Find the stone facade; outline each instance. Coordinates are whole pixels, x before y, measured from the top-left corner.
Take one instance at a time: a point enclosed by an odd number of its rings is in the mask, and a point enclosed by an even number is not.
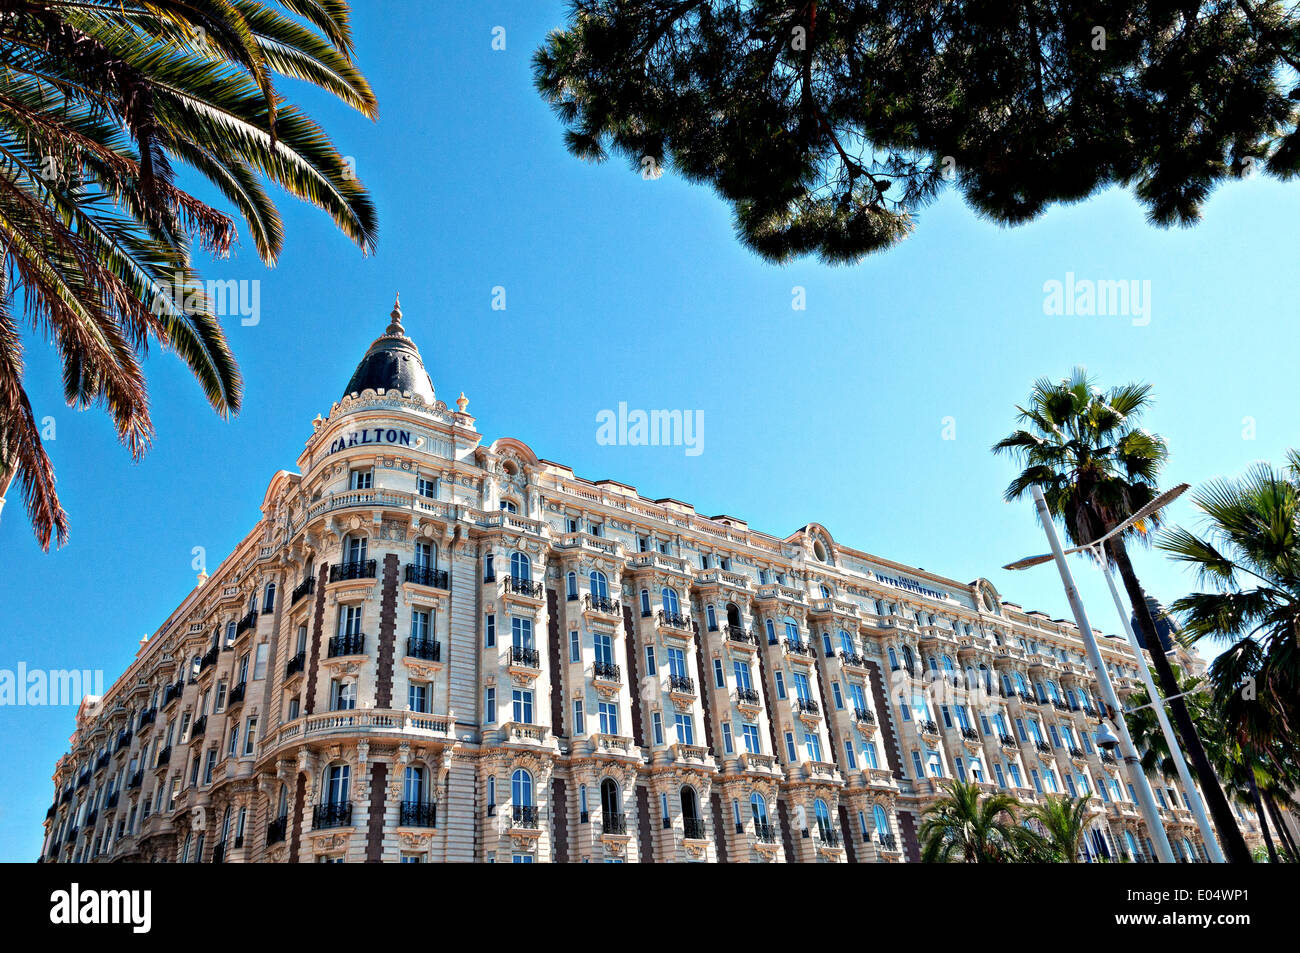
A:
[[[83,701],[70,751],[57,764],[42,858],[79,861],[368,862],[896,862],[917,860],[920,814],[955,774],[1033,802],[1054,790],[1095,793],[1090,853],[1150,859],[1150,848],[1123,769],[1094,745],[1098,701],[1075,627],[1005,602],[986,579],[964,584],[846,547],[817,523],[778,539],[729,516],[704,517],[676,499],[648,500],[613,480],[591,483],[508,437],[484,446],[463,395],[454,409],[422,395],[425,372],[397,311],[357,372],[373,375],[375,353],[422,386],[401,391],[378,387],[346,395],[315,425],[293,472],[276,472],[264,497],[261,520],[210,578],[205,575],[104,696]],[[1160,781],[1170,839],[1189,860],[1205,857],[1183,794]],[[1123,640],[1100,640],[1121,697],[1140,684]]]

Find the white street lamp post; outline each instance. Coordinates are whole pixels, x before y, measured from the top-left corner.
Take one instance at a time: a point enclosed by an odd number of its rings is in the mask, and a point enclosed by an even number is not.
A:
[[[1122,713],[1122,709],[1103,661],[1090,624],[1057,535],[1053,518],[1041,489],[1036,485],[1031,488],[1034,499],[1079,630],[1085,644],[1091,665],[1101,690],[1103,702],[1111,712]],[[1140,806],[1160,862],[1176,863],[1147,778],[1142,768],[1123,716],[1119,714],[1114,720],[1123,760],[1129,767]]]

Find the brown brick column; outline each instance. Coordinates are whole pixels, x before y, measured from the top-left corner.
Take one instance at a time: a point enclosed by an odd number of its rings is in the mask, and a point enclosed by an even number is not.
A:
[[[307,688],[303,706],[303,715],[310,715],[314,713],[321,642],[324,622],[326,589],[329,569],[328,565],[321,565],[316,586],[312,637],[310,641],[307,677]]]
[[[882,674],[877,663],[869,660],[867,666],[869,673],[872,691],[879,723],[880,736],[884,744],[886,757],[895,777],[900,780],[904,777],[900,761],[901,754],[893,723],[892,712],[889,701],[884,692]]]
[[[554,778],[552,784],[551,812],[554,819],[554,841],[552,859],[554,863],[563,863],[567,861],[568,807],[566,781],[562,778]]]
[[[631,713],[633,733],[637,744],[646,744],[647,740],[643,734],[643,727],[638,669],[639,663],[639,652],[634,632],[633,611],[631,606],[623,605],[623,619],[625,638],[625,654],[628,671],[628,684],[631,697]]]
[[[297,863],[299,859],[299,851],[302,828],[302,821],[305,804],[306,784],[306,778],[304,774],[298,773],[294,800],[292,825],[289,848],[289,863]]]
[[[710,798],[713,817],[714,837],[719,863],[728,863],[728,858],[726,844],[726,828],[724,822],[725,816],[721,796],[718,792],[713,791]]]
[[[651,826],[649,793],[646,787],[640,784],[636,788],[636,799],[638,818],[638,836],[640,863],[656,863],[653,846],[653,838]]]
[[[382,863],[383,840],[388,774],[388,763],[378,762],[372,766],[365,863]],[[389,558],[396,562],[396,556],[390,553]]]
[[[377,652],[377,681],[375,706],[379,709],[388,709],[392,707],[392,687],[395,649],[396,611],[399,560],[397,554],[389,553],[384,556],[381,600],[380,623]]]
[[[552,734],[562,737],[566,736],[564,716],[565,710],[562,673],[558,602],[558,597],[555,589],[546,589],[547,616],[547,645],[550,674]]]

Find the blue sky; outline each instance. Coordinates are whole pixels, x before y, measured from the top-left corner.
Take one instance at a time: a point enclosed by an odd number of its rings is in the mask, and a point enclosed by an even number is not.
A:
[[[775,268],[735,242],[728,209],[710,192],[668,176],[647,182],[619,161],[591,167],[564,153],[560,126],[531,88],[530,52],[564,15],[561,3],[359,4],[355,25],[360,61],[381,102],[377,124],[287,85],[321,119],[371,190],[381,217],[378,253],[366,260],[318,211],[284,199],[288,244],[278,268],[266,270],[248,245],[228,261],[203,264],[206,278],[261,279],[261,322],[227,329],[246,378],[245,410],[231,422],[217,419],[174,356],[150,356],[156,443],[143,462],[133,465],[101,413],[75,413],[61,404],[57,367],[39,341],[29,341],[27,386],[39,416],[52,415],[58,430],[48,445],[73,530],[68,546],[45,556],[35,545],[16,491],[0,517],[0,668],[101,668],[110,682],[193,585],[192,548],[205,547],[212,568],[253,525],[272,473],[293,466],[316,413],[326,414],[400,291],[407,325],[444,401],[464,391],[486,441],[511,435],[589,479],[616,478],[652,497],[672,496],[782,536],[815,519],[845,544],[964,581],[987,575],[1008,599],[1059,617],[1068,611],[1053,569],[1007,574],[998,566],[1045,546],[1029,505],[1001,502],[1014,465],[989,453],[1036,378],[1084,364],[1106,384],[1145,378],[1159,400],[1147,424],[1170,440],[1169,483],[1235,474],[1256,459],[1278,461],[1295,440],[1292,377],[1300,355],[1295,320],[1293,223],[1300,217],[1300,189],[1258,179],[1221,189],[1194,230],[1153,230],[1132,197],[1116,190],[1009,231],[979,220],[952,194],[925,212],[909,242],[851,267],[829,268],[809,259]],[[36,857],[53,768],[74,726],[72,708],[0,708],[7,749],[0,766],[0,860]],[[704,449],[598,446],[595,415],[623,401],[630,407],[703,410]],[[1076,277],[1150,281],[1151,323],[1136,328],[1128,317],[1044,316],[1043,283]],[[1190,589],[1191,577],[1152,551],[1134,558],[1148,589],[1166,603]],[[1075,567],[1095,625],[1113,631],[1117,620],[1095,571]],[[506,27],[506,51],[491,50],[492,27]],[[506,311],[490,309],[493,287],[506,288]],[[792,310],[793,287],[806,288],[807,310]],[[956,439],[944,440],[944,417],[953,417]],[[1170,516],[1193,520],[1185,501]]]

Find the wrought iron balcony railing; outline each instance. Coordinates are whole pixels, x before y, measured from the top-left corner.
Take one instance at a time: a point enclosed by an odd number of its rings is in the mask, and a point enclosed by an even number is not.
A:
[[[627,821],[625,813],[604,812],[602,819],[602,832],[608,834],[622,835],[627,833]]]
[[[305,669],[306,652],[304,650],[299,652],[286,664],[285,678],[286,680],[297,674],[302,673]]]
[[[227,708],[243,703],[246,693],[247,683],[242,681],[231,688],[227,700]]]
[[[295,604],[302,598],[314,592],[315,584],[315,577],[308,577],[301,582],[292,590],[291,599],[291,606]]]
[[[545,589],[540,581],[535,583],[528,579],[509,575],[502,578],[505,592],[520,594],[533,598],[541,598]]]
[[[820,706],[814,699],[796,698],[794,701],[795,710],[800,714],[820,715]]]
[[[368,560],[357,560],[338,563],[331,566],[329,572],[329,582],[359,579],[376,578],[377,561],[373,559]]]
[[[163,767],[169,764],[172,752],[172,745],[167,745],[160,750],[156,759],[155,768]]]
[[[352,820],[352,804],[349,800],[340,802],[330,802],[318,805],[313,809],[313,829],[322,829],[349,826]]]
[[[773,826],[767,822],[756,821],[754,824],[754,834],[757,841],[761,843],[774,844],[776,841],[776,832]]]
[[[329,639],[327,651],[328,657],[337,657],[364,654],[365,633],[352,633],[333,637]]]
[[[752,688],[738,687],[736,691],[736,699],[740,703],[755,705],[759,704],[760,698],[758,691]]]
[[[203,736],[206,728],[207,716],[203,715],[195,720],[191,726],[189,738],[191,742],[196,739]]]
[[[678,629],[688,629],[690,625],[690,621],[687,617],[683,616],[678,613],[671,613],[664,610],[659,610],[657,617],[659,624]]]
[[[621,605],[619,600],[611,600],[607,598],[589,594],[584,597],[584,603],[588,609],[605,614],[617,615],[621,614]]]
[[[859,653],[841,651],[839,654],[842,661],[846,664],[861,668],[867,668],[867,658]]]
[[[870,709],[854,707],[854,717],[855,721],[865,724],[876,724],[876,719],[874,713]]]
[[[683,817],[683,827],[684,837],[688,839],[706,839],[704,821],[700,818],[696,817]]]
[[[408,564],[405,568],[405,580],[411,583],[445,590],[449,589],[449,574],[446,570],[442,570],[432,567],[413,564]]]
[[[794,654],[809,657],[813,656],[814,652],[810,644],[802,641],[786,638],[784,641],[784,647],[787,654]]]
[[[436,828],[436,804],[416,801],[402,801],[400,808],[400,826],[428,828]]]
[[[669,676],[669,686],[671,691],[678,692],[685,694],[694,694],[695,690],[693,680],[688,676],[674,674]]]
[[[408,637],[406,653],[407,657],[420,659],[426,661],[440,661],[440,643],[433,639]]]
[[[593,677],[602,681],[615,682],[621,681],[621,673],[620,666],[612,662],[596,661],[593,666]]]
[[[266,837],[266,844],[269,846],[285,841],[287,835],[288,821],[287,815],[282,815],[268,823]]]
[[[509,656],[510,665],[536,669],[540,669],[540,652],[534,648],[523,646],[511,646]]]
[[[252,608],[239,622],[236,627],[236,636],[241,634],[254,626],[258,617],[258,611]]]
[[[511,823],[513,827],[527,829],[538,829],[539,823],[539,816],[538,807],[531,805],[512,805],[511,814]]]
[[[740,643],[758,645],[758,639],[752,629],[748,630],[740,626],[728,624],[725,626],[726,636],[729,641]]]
[[[960,729],[961,736],[964,740],[973,741],[978,741],[981,739],[978,731],[972,727],[964,727]]]

